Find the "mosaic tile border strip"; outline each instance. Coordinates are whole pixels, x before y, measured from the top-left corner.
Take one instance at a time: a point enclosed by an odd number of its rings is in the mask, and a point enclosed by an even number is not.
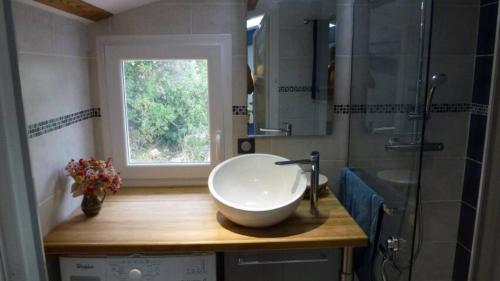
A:
[[[37,137],[48,133],[71,125],[90,118],[101,117],[100,108],[92,108],[67,115],[28,125],[28,137],[31,138]],[[374,104],[370,105],[362,104],[334,104],[333,109],[335,114],[367,114],[365,113],[378,114],[408,113],[416,111],[414,104]],[[488,105],[476,104],[477,103],[467,104],[433,104],[431,107],[431,112],[449,113],[450,112],[470,112],[479,115],[487,116],[488,112]],[[246,105],[232,105],[232,112],[233,116],[243,116],[248,114]]]
[[[363,104],[338,104],[334,106],[334,113],[339,114],[364,114],[368,113],[379,114],[402,113],[407,113],[415,111],[415,106],[411,104],[369,104],[371,105]]]
[[[334,113],[339,114],[385,114],[404,113],[408,113],[415,112],[415,104],[372,104],[368,105],[364,104],[338,104],[334,106]],[[452,112],[471,112],[471,104],[459,104],[433,104],[431,107],[431,112],[447,113]]]
[[[383,114],[406,113],[410,113],[415,112],[415,104],[339,104],[335,104],[333,107],[333,114]],[[488,106],[478,104],[460,103],[454,104],[432,104],[431,108],[431,112],[442,113],[448,113],[471,112],[483,115],[487,114]],[[233,115],[247,115],[247,110],[246,106],[233,106]]]
[[[33,124],[28,125],[28,137],[31,139],[48,133],[53,131],[58,130],[71,125],[87,119],[97,117],[101,117],[100,108],[92,108],[59,117],[40,122]]]
[[[309,94],[312,90],[312,87],[310,86],[279,86],[278,91],[280,93],[290,93],[305,92],[309,92]]]
[[[488,105],[473,103],[471,105],[471,113],[478,115],[487,116],[488,114]]]
[[[443,113],[450,112],[470,112],[471,110],[471,104],[469,103],[458,103],[456,104],[432,104],[431,107],[431,112],[445,112]]]
[[[247,106],[245,105],[233,105],[232,110],[232,112],[233,116],[246,115],[247,115]]]

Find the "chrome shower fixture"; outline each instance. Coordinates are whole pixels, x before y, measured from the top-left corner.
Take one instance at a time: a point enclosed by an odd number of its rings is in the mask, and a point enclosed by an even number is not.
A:
[[[431,78],[431,79],[430,83],[431,87],[436,87],[443,84],[447,82],[448,78],[446,74],[442,73],[437,73],[439,74],[434,74]]]
[[[448,79],[447,75],[443,73],[436,73],[438,74],[433,74],[430,80],[430,86],[429,93],[428,93],[425,105],[425,113],[424,111],[425,120],[429,118],[430,116],[430,111],[433,98],[435,91],[437,87],[444,84]]]

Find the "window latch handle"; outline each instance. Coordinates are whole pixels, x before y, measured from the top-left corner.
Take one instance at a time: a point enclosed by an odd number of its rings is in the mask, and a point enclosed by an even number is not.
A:
[[[215,141],[215,159],[216,163],[217,163],[221,162],[222,158],[221,154],[222,152],[222,131],[220,130],[216,130]]]

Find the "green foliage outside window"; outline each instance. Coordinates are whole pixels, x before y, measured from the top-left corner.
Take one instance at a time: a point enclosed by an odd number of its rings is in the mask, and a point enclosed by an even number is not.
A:
[[[207,60],[182,60],[137,60],[124,62],[125,83],[127,109],[130,159],[133,163],[150,162],[209,162],[208,90]]]

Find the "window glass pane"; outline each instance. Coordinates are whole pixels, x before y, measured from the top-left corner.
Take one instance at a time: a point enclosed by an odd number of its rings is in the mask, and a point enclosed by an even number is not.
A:
[[[123,61],[124,84],[126,105],[128,150],[128,162],[134,164],[175,163],[205,163],[210,162],[208,109],[208,83],[207,60],[178,59],[174,60],[129,60]]]

